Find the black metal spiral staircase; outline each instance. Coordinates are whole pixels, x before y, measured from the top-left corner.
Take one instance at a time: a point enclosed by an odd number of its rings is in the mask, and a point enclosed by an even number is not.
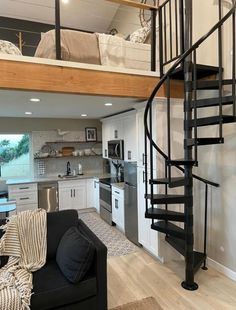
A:
[[[159,9],[159,37],[161,66],[160,70],[162,75],[160,81],[153,91],[147,103],[144,119],[145,131],[145,188],[146,210],[145,217],[152,219],[151,228],[165,234],[165,240],[181,254],[185,257],[185,280],[181,283],[185,289],[194,290],[199,287],[194,281],[194,273],[203,265],[203,269],[207,269],[206,264],[207,198],[208,186],[220,186],[216,183],[212,182],[193,174],[193,166],[198,166],[198,146],[224,143],[223,132],[223,124],[236,122],[236,103],[235,74],[236,64],[235,19],[236,1],[232,0],[232,7],[226,15],[222,16],[222,1],[219,0],[219,20],[210,31],[194,44],[192,44],[192,1],[175,1],[167,0]],[[183,143],[184,159],[173,159],[171,147],[171,115],[170,111],[171,99],[171,79],[183,79],[184,83],[184,139]],[[167,96],[166,100],[167,108],[167,154],[158,147],[158,142],[153,140],[153,110],[152,103],[159,89],[166,82]],[[197,179],[205,184],[205,213],[204,246],[203,252],[194,251],[193,184],[193,179]],[[223,79],[223,65],[222,30],[225,23],[230,21],[232,25],[232,75],[230,79]],[[217,34],[217,53],[218,63],[217,67],[197,64],[197,55],[198,49],[212,34]],[[154,157],[157,151],[165,160],[165,175],[154,179]],[[219,125],[219,133],[217,137],[199,137],[198,127]],[[167,48],[166,25],[168,19],[175,20],[177,37],[174,46],[172,42],[172,27],[170,27],[170,46]],[[198,110],[207,109],[211,107],[218,107],[217,115],[202,118],[198,117]],[[218,95],[214,98],[198,99],[198,90],[217,90]],[[184,188],[184,194],[178,195],[169,194],[169,189],[178,187]],[[171,205],[181,204],[184,212],[178,212],[171,210]],[[177,169],[182,172],[182,177],[172,177],[173,169]],[[226,105],[232,109],[232,114],[224,114],[223,110]],[[231,95],[224,95],[224,86],[230,88]],[[164,73],[166,65],[174,61],[176,62]],[[155,194],[163,190],[166,194]],[[178,223],[182,223],[182,227],[177,225]]]

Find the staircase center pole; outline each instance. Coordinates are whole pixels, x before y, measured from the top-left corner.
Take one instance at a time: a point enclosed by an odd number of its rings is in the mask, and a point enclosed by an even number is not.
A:
[[[189,198],[185,204],[185,265],[185,281],[182,282],[182,287],[188,290],[195,290],[199,287],[194,281],[194,264],[193,241],[193,187],[192,166],[186,163],[185,168],[185,177],[186,181],[185,190],[185,196]],[[191,106],[192,98],[192,90],[185,86],[192,82],[193,76],[192,56],[191,54],[184,60],[184,83],[185,87],[184,94],[185,92],[184,105],[184,139],[192,139],[192,129],[189,125],[192,119],[192,110]],[[185,0],[185,8],[184,31],[184,47],[185,51],[189,49],[192,45],[192,0]],[[184,145],[184,157],[185,161],[192,161],[192,146]]]

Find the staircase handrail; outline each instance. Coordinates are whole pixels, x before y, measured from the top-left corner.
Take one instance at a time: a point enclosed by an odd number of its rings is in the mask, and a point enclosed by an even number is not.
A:
[[[182,54],[179,58],[166,73],[162,76],[160,80],[152,92],[147,102],[147,103],[144,114],[144,123],[145,133],[149,140],[151,144],[157,151],[160,154],[167,160],[168,156],[160,149],[150,136],[150,133],[148,129],[148,125],[147,120],[148,112],[154,99],[156,94],[160,88],[177,67],[177,66],[181,64],[186,57],[187,57],[195,50],[209,37],[218,29],[231,17],[236,10],[236,0],[232,0],[232,5],[233,5],[229,12],[220,20],[204,35],[193,44],[190,49],[189,49]],[[221,186],[217,183],[208,180],[198,176],[194,174],[192,174],[193,178],[198,179],[198,180],[215,187]],[[176,165],[175,167],[184,173],[184,169],[181,167]]]

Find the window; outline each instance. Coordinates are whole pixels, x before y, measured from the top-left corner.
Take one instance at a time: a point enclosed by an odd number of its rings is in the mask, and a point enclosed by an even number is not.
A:
[[[29,151],[30,145],[30,138],[29,134],[0,134],[0,177],[4,178],[15,177],[23,177],[30,176],[31,169],[30,168],[30,155]]]

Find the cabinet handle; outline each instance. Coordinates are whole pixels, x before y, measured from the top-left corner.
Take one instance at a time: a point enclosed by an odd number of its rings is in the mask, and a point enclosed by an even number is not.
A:
[[[143,183],[145,183],[145,171],[143,171]]]
[[[115,201],[115,208],[118,209],[119,208],[118,204],[118,200],[116,198]]]
[[[145,162],[145,154],[143,152],[142,157],[142,163],[144,166]]]
[[[128,160],[131,160],[131,151],[128,151]]]
[[[117,139],[118,137],[118,130],[114,130],[114,138]]]
[[[107,157],[107,149],[105,149],[105,157]]]
[[[75,196],[75,188],[74,190],[74,198]]]
[[[21,187],[18,189],[22,190],[29,189],[29,187]]]
[[[22,197],[24,198],[20,198],[20,200],[29,200],[29,197]]]
[[[94,180],[94,189],[96,189],[96,182]]]
[[[113,191],[117,194],[119,194],[121,193],[117,191]]]
[[[71,190],[71,199],[72,197],[72,188]]]

